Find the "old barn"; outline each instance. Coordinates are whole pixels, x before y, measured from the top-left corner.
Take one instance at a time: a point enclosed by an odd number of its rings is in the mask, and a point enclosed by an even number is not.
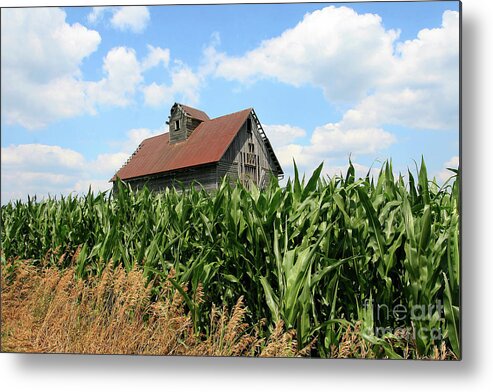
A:
[[[137,149],[110,181],[116,182],[117,177],[137,189],[147,185],[150,190],[162,190],[167,187],[183,185],[187,187],[193,183],[207,190],[216,190],[225,176],[233,183],[239,180],[248,187],[254,184],[261,188],[267,186],[272,176],[282,177],[283,171],[271,145],[254,110],[250,108],[212,119],[204,112],[176,102],[170,111],[168,132],[143,140]]]

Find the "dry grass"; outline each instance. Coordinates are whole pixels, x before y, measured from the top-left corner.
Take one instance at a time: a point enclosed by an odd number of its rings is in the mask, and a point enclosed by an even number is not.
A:
[[[307,350],[297,351],[293,331],[285,332],[282,324],[278,324],[268,340],[258,337],[259,325],[252,327],[244,323],[246,309],[241,297],[230,312],[226,309],[212,309],[210,334],[206,337],[194,335],[192,320],[184,305],[182,295],[165,283],[158,301],[151,302],[150,289],[146,287],[142,271],[134,270],[127,273],[121,268],[113,269],[107,268],[100,278],[92,278],[85,282],[74,280],[74,270],[38,269],[26,263],[18,263],[14,266],[11,262],[2,268],[2,331],[1,342],[3,352],[30,352],[108,354],[189,355],[224,356],[297,356],[306,355]]]
[[[373,346],[367,341],[361,337],[361,322],[357,322],[354,326],[348,325],[345,331],[338,346],[333,345],[331,348],[331,358],[359,358],[372,359],[386,357],[380,353],[376,353]],[[407,331],[402,331],[402,336],[397,335],[393,337],[391,341],[387,341],[395,348],[400,348],[402,352],[402,359],[409,359],[445,360],[457,360],[456,356],[446,345],[443,340],[439,347],[433,346],[433,354],[429,356],[421,356],[417,354],[415,342],[410,338],[411,334]]]

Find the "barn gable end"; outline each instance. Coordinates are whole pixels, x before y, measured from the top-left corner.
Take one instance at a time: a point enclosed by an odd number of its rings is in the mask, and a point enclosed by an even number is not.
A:
[[[233,183],[238,179],[247,186],[252,183],[262,188],[267,186],[272,176],[276,177],[283,172],[274,154],[269,142],[255,113],[252,108],[251,113],[243,124],[229,147],[224,155],[218,163],[218,178],[228,176]]]

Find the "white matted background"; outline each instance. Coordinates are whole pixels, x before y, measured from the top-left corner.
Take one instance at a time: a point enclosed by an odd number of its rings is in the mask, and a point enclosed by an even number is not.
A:
[[[492,358],[493,348],[492,340],[493,258],[491,248],[493,241],[492,187],[493,177],[493,115],[493,54],[493,2],[484,0],[463,0],[463,74],[462,119],[463,211],[462,308],[463,330],[463,360],[459,362],[387,361],[280,359],[206,358],[58,355],[42,355],[0,354],[0,388],[4,391],[80,391],[89,392],[97,390],[114,391],[211,390],[218,391],[255,390],[313,390],[317,391],[340,390],[380,391],[390,389],[398,391],[451,390],[489,390],[493,384]],[[94,0],[92,1],[67,1],[62,5],[73,5],[193,3],[208,2],[199,0],[153,1],[122,1]],[[61,5],[61,1],[0,1],[1,6],[38,5]],[[219,3],[228,1],[214,0]]]

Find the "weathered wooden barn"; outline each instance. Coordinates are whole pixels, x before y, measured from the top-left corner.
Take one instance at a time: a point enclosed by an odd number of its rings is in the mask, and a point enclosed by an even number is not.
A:
[[[247,188],[254,184],[261,188],[266,187],[272,176],[280,178],[283,174],[282,168],[266,135],[253,109],[251,108],[212,119],[204,112],[176,102],[172,107],[168,121],[169,132],[146,139],[139,145],[137,149],[111,180],[115,182],[117,178],[130,184],[135,190],[145,185],[152,190],[162,190],[168,187],[189,186],[193,183],[207,190],[217,189],[226,175],[233,184],[239,179]]]

